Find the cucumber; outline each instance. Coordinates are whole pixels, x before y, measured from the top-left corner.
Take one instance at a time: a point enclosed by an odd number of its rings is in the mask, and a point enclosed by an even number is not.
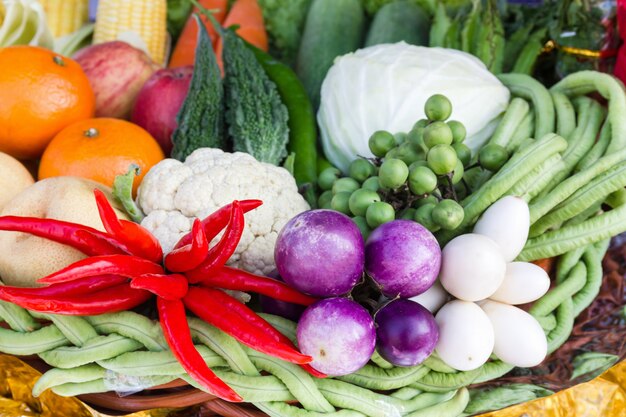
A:
[[[308,13],[296,63],[296,72],[302,81],[315,109],[319,108],[321,86],[324,79],[335,58],[355,50],[360,47],[363,35],[365,22],[364,12],[359,0],[314,0]]]
[[[407,0],[401,0],[384,5],[376,14],[368,31],[365,43],[365,47],[379,44],[394,43],[402,41],[414,45],[428,45],[429,37],[430,23],[428,14],[419,6]]]

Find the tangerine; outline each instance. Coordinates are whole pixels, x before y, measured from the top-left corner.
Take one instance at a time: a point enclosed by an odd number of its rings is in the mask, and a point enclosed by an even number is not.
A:
[[[120,119],[106,118],[95,118],[76,122],[67,127],[56,135],[45,150],[41,158],[39,169],[39,179],[57,176],[76,176],[91,179],[111,187],[116,176],[127,172],[131,164],[137,164],[140,169],[140,175],[136,177],[133,186],[133,192],[135,192],[142,178],[149,169],[164,158],[164,154],[155,139],[144,129],[132,123]]]
[[[7,153],[19,159],[30,159],[39,157],[47,145],[58,132],[73,122],[93,117],[95,110],[95,97],[87,77],[77,62],[43,48],[32,46],[13,46],[0,49],[0,151]]]

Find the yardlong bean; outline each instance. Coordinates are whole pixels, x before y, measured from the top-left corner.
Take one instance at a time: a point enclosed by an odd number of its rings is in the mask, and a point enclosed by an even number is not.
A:
[[[488,142],[490,144],[495,144],[506,148],[525,117],[528,113],[530,109],[529,104],[523,99],[517,97],[512,99],[502,119]]]
[[[535,113],[535,126],[534,137],[539,138],[555,131],[555,111],[550,92],[539,82],[530,76],[522,74],[501,74],[496,77],[515,95],[532,101]]]
[[[516,152],[524,140],[532,137],[534,133],[534,122],[535,120],[534,111],[531,109],[523,119],[509,142],[506,147],[506,150],[510,153]]]
[[[558,205],[555,209],[543,217],[532,226],[530,233],[531,237],[537,236],[543,233],[550,228],[566,221],[579,214],[596,203],[597,201],[602,200],[612,193],[622,188],[626,185],[626,160],[600,175],[578,190],[564,201]]]
[[[0,328],[0,351],[7,354],[23,356],[42,353],[63,346],[69,345],[69,341],[57,327],[53,325],[49,325],[33,331],[26,333],[19,332],[12,330]]]
[[[111,334],[106,336],[99,336],[88,341],[81,347],[74,346],[60,347],[40,353],[40,357],[47,363],[52,366],[60,368],[71,368],[102,360],[113,358],[127,352],[139,349],[143,346],[137,341],[115,334]]]
[[[589,150],[593,145],[601,125],[604,116],[602,107],[594,101],[585,97],[586,98],[578,98],[581,102],[580,107],[580,123],[572,135],[568,139],[568,146],[562,156],[562,160],[552,166],[548,167],[536,181],[535,185],[526,192],[531,198],[547,194],[555,186],[568,176],[578,162]]]
[[[47,389],[68,383],[78,383],[87,382],[103,378],[106,370],[98,365],[94,364],[88,364],[76,368],[68,369],[53,368],[44,373],[36,382],[32,390],[33,396],[38,397]]]
[[[551,92],[560,92],[569,96],[576,96],[591,93],[596,91],[608,100],[609,120],[611,124],[612,133],[610,143],[607,149],[607,154],[622,150],[626,147],[626,120],[623,118],[626,113],[626,96],[623,85],[616,79],[610,75],[594,71],[579,71],[565,77],[551,88]]]
[[[580,224],[567,226],[555,231],[550,231],[538,237],[528,240],[525,247],[522,252],[518,257],[518,260],[525,261],[530,261],[560,255],[576,248],[580,247],[606,239],[626,231],[626,204],[597,216],[591,218]]]
[[[583,170],[591,165],[604,155],[607,149],[610,142],[611,136],[611,129],[609,120],[607,119],[603,125],[598,139],[596,142],[586,155],[580,160],[575,169],[575,173],[576,172]]]
[[[386,390],[397,389],[408,385],[424,377],[430,370],[428,367],[420,365],[412,367],[398,367],[391,369],[384,369],[368,364],[356,372],[348,375],[338,377],[338,379],[344,381],[366,388],[382,390]]]
[[[552,97],[556,113],[556,126],[557,128],[556,133],[561,136],[567,138],[572,134],[576,127],[576,115],[574,107],[569,99],[565,94],[557,92],[551,92]]]
[[[14,330],[20,332],[28,332],[40,328],[41,326],[26,310],[14,304],[4,301],[0,301],[0,321],[3,320]]]
[[[469,371],[462,371],[454,373],[443,373],[432,371],[419,380],[411,384],[412,387],[428,392],[445,392],[451,389],[457,389],[468,385],[474,381],[482,372],[481,368]]]

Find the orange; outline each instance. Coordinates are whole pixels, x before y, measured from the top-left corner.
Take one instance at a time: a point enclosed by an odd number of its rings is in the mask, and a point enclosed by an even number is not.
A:
[[[77,62],[43,48],[31,46],[13,46],[0,49],[0,151],[7,153],[19,159],[29,159],[39,157],[53,137],[66,126],[76,121],[93,117],[95,109],[95,97],[87,77]]]
[[[41,158],[39,169],[39,179],[57,176],[76,176],[91,179],[111,187],[116,176],[127,172],[131,164],[137,164],[140,169],[140,175],[136,177],[133,186],[134,193],[142,178],[149,169],[164,158],[161,148],[154,138],[144,129],[132,123],[120,119],[104,118],[95,118],[76,122],[67,127],[57,134],[45,150]]]

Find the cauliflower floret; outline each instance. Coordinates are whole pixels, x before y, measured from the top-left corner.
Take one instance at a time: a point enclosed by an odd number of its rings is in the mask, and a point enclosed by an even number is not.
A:
[[[270,164],[259,162],[247,153],[226,153],[219,149],[203,148],[195,151],[182,163],[172,159],[161,161],[146,174],[138,191],[138,203],[146,215],[141,224],[153,233],[160,242],[165,253],[171,251],[180,238],[190,231],[194,218],[204,218],[234,200],[258,199],[263,201],[263,205],[245,214],[246,225],[240,243],[228,264],[258,274],[267,274],[274,269],[274,247],[279,232],[289,219],[310,208],[299,192],[294,179],[287,170]],[[220,234],[212,244],[216,243]]]

